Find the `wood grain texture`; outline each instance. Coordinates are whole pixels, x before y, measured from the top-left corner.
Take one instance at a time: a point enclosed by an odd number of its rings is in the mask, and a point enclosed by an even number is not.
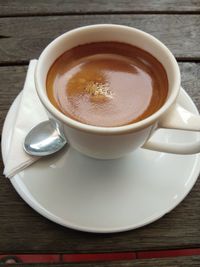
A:
[[[200,15],[89,15],[91,16],[83,15],[82,16],[75,15],[71,16],[24,17],[12,18],[0,18],[0,64],[8,65],[11,64],[27,63],[31,58],[37,58],[48,43],[61,34],[69,30],[80,26],[99,23],[110,23],[121,24],[135,27],[145,31],[155,36],[168,46],[178,59],[191,60],[200,60],[200,48],[199,44],[200,36]]]
[[[22,66],[20,67],[0,67],[0,84],[1,82],[0,91],[0,132],[2,132],[2,126],[8,110],[8,108],[11,104],[15,98],[18,93],[22,90],[26,74],[27,67],[26,66]]]
[[[0,67],[0,79],[1,83],[0,92],[0,132],[2,131],[2,127],[5,117],[10,106],[12,102],[20,91],[22,90],[26,74],[27,66],[6,66],[4,67]],[[179,63],[182,79],[182,85],[192,98],[195,103],[200,111],[200,78],[199,80],[200,74],[200,63]]]
[[[42,0],[34,0],[31,4],[25,0],[11,0],[7,1],[3,0],[0,0],[0,16],[16,15],[51,14],[65,14],[78,13],[76,14],[85,13],[102,12],[106,13],[111,12],[151,12],[200,12],[200,2],[197,0],[192,0],[190,1],[186,0],[180,1],[182,0],[150,0],[152,1],[146,0],[141,1],[139,0],[116,0],[112,1],[102,0],[82,0],[84,1],[76,0],[58,0],[54,1]]]
[[[192,191],[182,203],[174,210],[159,220],[145,227],[132,231],[116,234],[92,234],[80,232],[68,229],[49,221],[34,211],[20,198],[11,185],[9,181],[0,174],[0,252],[4,253],[15,252],[27,252],[38,253],[53,252],[60,253],[103,252],[126,251],[155,250],[162,249],[189,248],[200,247],[200,178],[197,182]],[[0,79],[1,83],[0,98],[0,110],[1,120],[0,124],[1,130],[3,121],[12,101],[20,91],[23,85],[26,71],[26,66],[11,66],[9,67],[0,67]],[[200,79],[200,64],[194,63],[180,63],[182,78],[182,84],[194,101],[200,111]],[[3,164],[1,160],[0,167],[3,173]]]
[[[57,267],[106,267],[139,267],[137,266],[144,267],[175,267],[199,267],[200,265],[200,256],[191,256],[189,257],[184,257],[170,258],[154,259],[138,260],[138,259],[130,261],[122,261],[102,262],[81,263],[63,263],[51,264],[51,265],[43,263],[37,264],[20,264],[20,266],[25,266],[44,267],[48,266]]]
[[[18,253],[22,252],[41,253],[45,252],[52,253],[83,253],[131,251],[150,250],[200,247],[200,226],[199,224],[200,216],[199,212],[200,208],[199,200],[200,196],[200,181],[199,179],[192,191],[184,201],[174,210],[170,213],[166,215],[161,219],[145,227],[136,230],[115,234],[92,234],[80,232],[68,229],[55,224],[49,221],[34,211],[23,201],[20,198],[11,186],[10,182],[1,176],[0,179],[0,192],[1,196],[0,213],[0,231],[1,235],[0,244],[0,251],[3,253],[9,253],[13,252]]]

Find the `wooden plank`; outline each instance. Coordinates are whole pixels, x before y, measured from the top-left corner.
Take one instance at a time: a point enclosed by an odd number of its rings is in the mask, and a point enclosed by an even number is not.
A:
[[[37,58],[48,43],[61,34],[69,30],[80,26],[99,23],[114,23],[127,25],[135,27],[145,31],[155,36],[168,46],[178,59],[191,60],[200,60],[200,48],[199,44],[200,30],[200,15],[94,15],[88,16],[84,15],[78,16],[73,16],[26,17],[10,18],[0,18],[0,64],[8,65],[11,64],[27,63],[30,58]]]
[[[0,131],[1,133],[4,120],[7,112],[12,102],[15,98],[18,93],[22,90],[26,74],[27,66],[6,66],[4,67],[0,67],[0,79],[1,83],[0,90]],[[199,90],[200,86],[200,63],[179,63],[181,71],[182,77],[182,84],[183,86],[192,98],[200,111],[200,94]]]
[[[1,235],[0,244],[0,251],[5,254],[13,251],[17,253],[70,253],[84,253],[131,251],[150,250],[167,249],[200,247],[200,227],[199,223],[200,217],[199,211],[200,207],[199,201],[200,197],[200,180],[197,182],[189,196],[174,210],[170,213],[166,215],[161,219],[145,227],[135,230],[116,234],[98,235],[80,232],[68,229],[55,224],[49,221],[34,211],[23,201],[19,197],[8,180],[1,175],[0,180],[0,231]],[[3,168],[1,163],[1,173]]]
[[[70,0],[62,1],[58,0],[54,1],[42,0],[44,1],[38,0],[32,1],[31,6],[28,1],[24,0],[11,0],[7,1],[3,0],[0,0],[0,16],[28,15],[39,14],[70,14],[91,13],[98,12],[96,13],[121,12],[133,12],[131,13],[140,12],[200,12],[200,2],[197,0],[193,0],[189,1],[185,0],[181,1],[173,0],[159,0],[161,1],[153,0],[142,0],[144,1],[136,0],[117,0],[113,1],[101,0],[92,0],[94,1],[86,0],[82,1],[78,0]]]
[[[154,266],[159,267],[186,267],[184,266],[191,267],[199,267],[200,265],[200,256],[191,256],[189,257],[184,257],[155,259],[138,260],[138,259],[130,261],[120,261],[104,262],[100,262],[80,263],[63,263],[51,264],[52,267],[104,267],[137,267],[139,266],[150,267]],[[49,266],[49,264],[41,263],[34,263],[34,267],[44,267]],[[20,266],[33,266],[33,264],[30,264],[26,263],[24,264],[20,264]]]
[[[0,67],[0,79],[1,83],[0,88],[0,132],[2,132],[2,126],[7,113],[9,107],[15,98],[18,93],[22,90],[26,73],[27,67],[25,66],[22,66],[18,67]]]
[[[159,220],[145,227],[135,230],[117,234],[99,235],[79,232],[68,229],[55,224],[49,221],[34,211],[23,201],[20,198],[11,185],[9,180],[0,175],[0,252],[5,254],[14,251],[19,253],[26,252],[37,253],[53,252],[60,253],[105,252],[153,250],[164,249],[189,248],[200,247],[200,200],[200,178],[197,182],[192,191],[182,203],[174,210]],[[0,78],[1,82],[0,99],[0,113],[1,117],[0,132],[7,111],[12,101],[20,91],[23,85],[26,70],[26,66],[17,66],[13,67],[0,67]],[[200,63],[180,63],[182,78],[182,84],[197,105],[200,111],[200,98],[199,85]],[[0,166],[1,172],[3,172],[3,164],[1,160]]]

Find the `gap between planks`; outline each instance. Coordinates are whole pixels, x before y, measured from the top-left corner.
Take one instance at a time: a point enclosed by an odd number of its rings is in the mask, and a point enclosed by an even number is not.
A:
[[[25,14],[21,13],[11,14],[0,15],[0,18],[19,17],[37,17],[46,16],[44,17],[53,16],[76,16],[81,15],[79,16],[90,15],[132,15],[174,15],[178,14],[185,15],[196,15],[200,14],[200,10],[198,11],[177,11],[173,10],[167,11],[135,11],[131,10],[133,11],[99,11],[79,12],[61,12],[55,13],[57,12],[47,13],[31,13]]]
[[[29,61],[22,61],[18,62],[0,62],[0,67],[6,67],[21,66],[27,66],[29,63]],[[180,63],[200,63],[200,57],[196,57],[198,58],[176,58],[177,62]]]

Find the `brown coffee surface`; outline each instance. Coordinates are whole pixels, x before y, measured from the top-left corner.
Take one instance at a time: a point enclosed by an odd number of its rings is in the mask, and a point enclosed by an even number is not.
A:
[[[96,43],[91,43],[75,47],[61,55],[53,64],[50,69],[47,76],[47,93],[50,100],[55,107],[69,117],[80,122],[91,125],[109,127],[127,125],[142,120],[157,111],[164,103],[167,97],[168,89],[168,82],[166,73],[161,63],[153,56],[141,49],[134,46],[123,43],[113,42],[100,42]]]

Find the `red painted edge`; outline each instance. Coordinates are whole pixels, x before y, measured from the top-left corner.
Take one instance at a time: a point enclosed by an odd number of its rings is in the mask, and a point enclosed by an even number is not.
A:
[[[142,259],[158,258],[171,257],[185,256],[200,255],[200,248],[195,248],[191,249],[178,249],[172,250],[150,251],[128,252],[101,253],[89,254],[90,253],[78,254],[16,254],[12,255],[6,254],[0,254],[0,263],[7,258],[14,256],[20,261],[24,263],[45,263],[76,262],[109,261],[127,260]]]
[[[77,262],[94,261],[105,261],[124,260],[131,260],[136,259],[136,253],[132,252],[128,252],[122,253],[106,253],[88,254],[63,254],[62,257],[63,262]]]
[[[13,255],[3,254],[5,255],[0,255],[0,262],[5,258],[11,257],[13,256],[17,258],[20,262],[27,263],[56,263],[60,262],[61,257],[60,256],[59,254],[17,254]]]

